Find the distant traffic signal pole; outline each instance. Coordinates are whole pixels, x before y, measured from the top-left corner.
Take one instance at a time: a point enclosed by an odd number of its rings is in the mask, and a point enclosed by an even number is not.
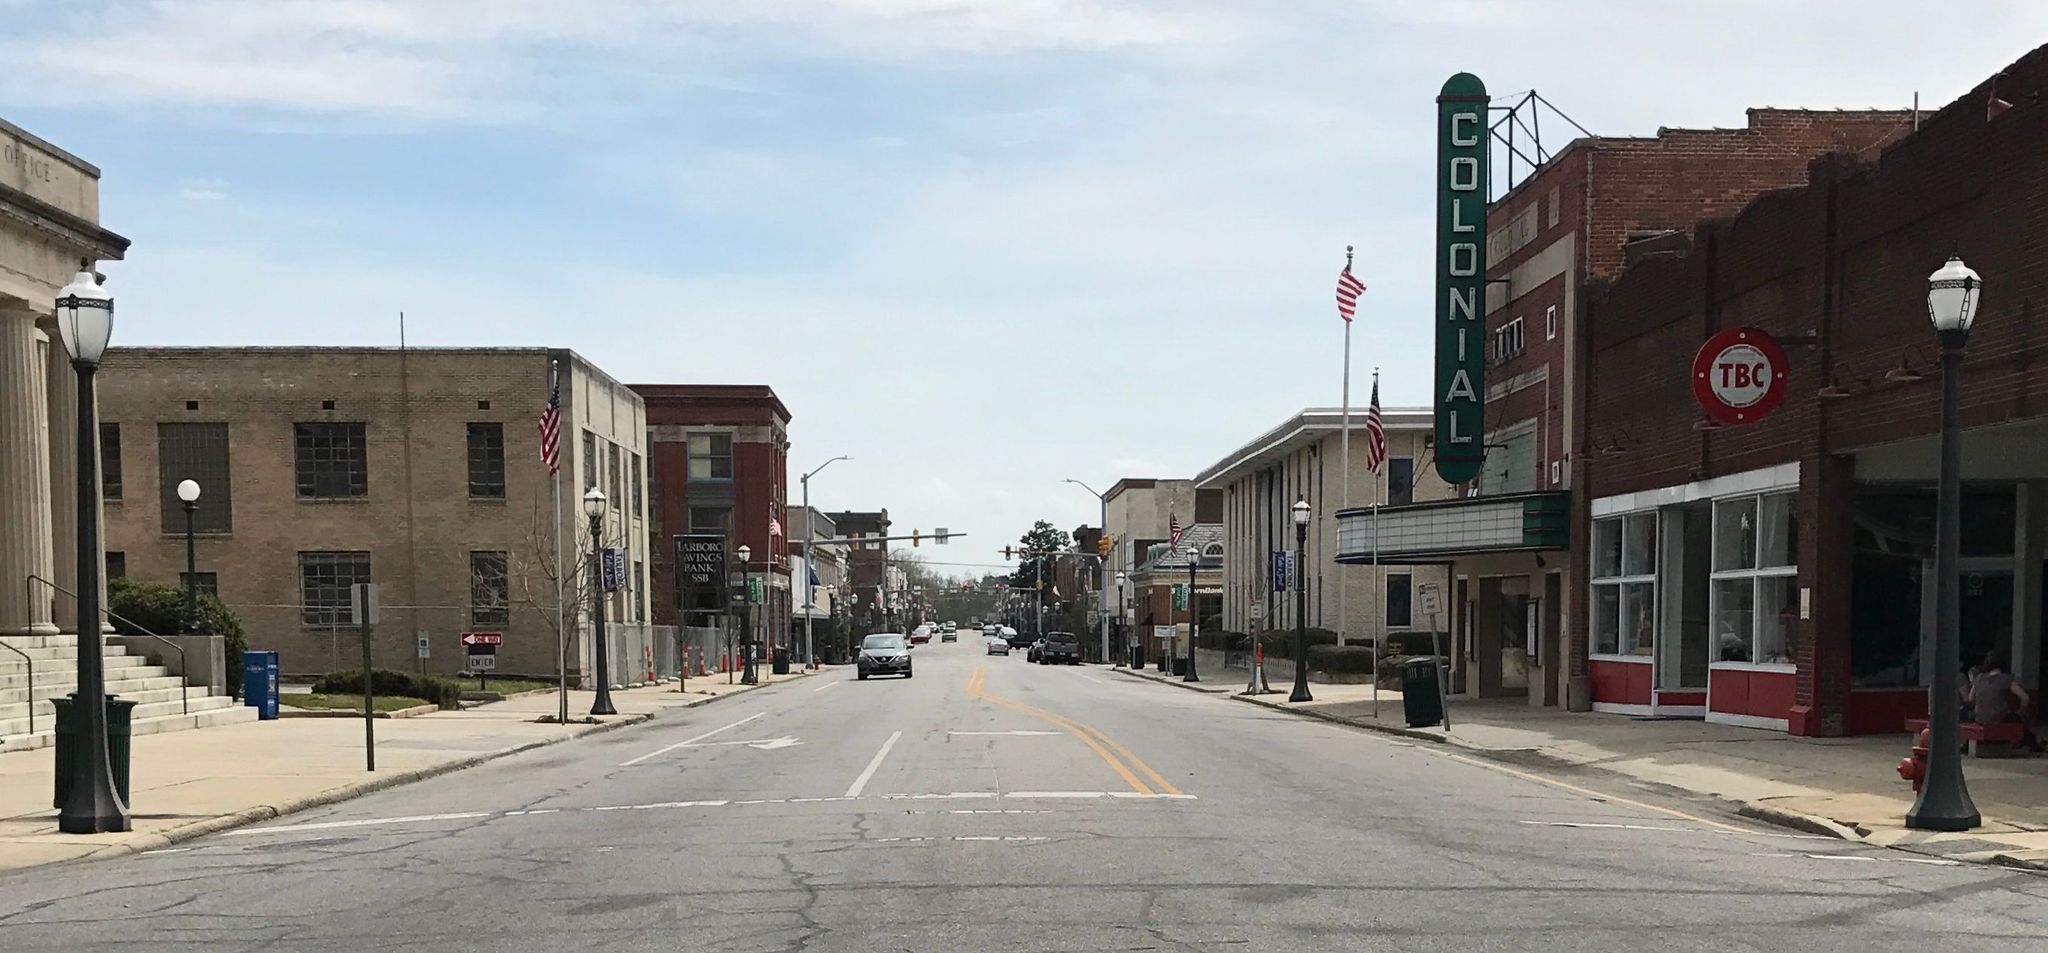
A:
[[[1067,477],[1064,481],[1078,486],[1097,497],[1100,504],[1100,518],[1098,527],[1101,534],[1098,546],[1098,605],[1099,627],[1103,658],[1112,661],[1108,595],[1108,572],[1100,557],[1107,554],[1107,549],[1102,547],[1111,543],[1111,538],[1107,532],[1107,497],[1081,481]]]

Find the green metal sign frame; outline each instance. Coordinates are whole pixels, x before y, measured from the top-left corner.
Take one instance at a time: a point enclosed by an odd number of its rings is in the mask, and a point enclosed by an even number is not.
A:
[[[1436,261],[1435,467],[1442,479],[1451,484],[1469,483],[1479,472],[1483,462],[1485,265],[1487,194],[1489,149],[1488,110],[1490,99],[1480,78],[1461,72],[1446,80],[1438,98],[1437,234]]]

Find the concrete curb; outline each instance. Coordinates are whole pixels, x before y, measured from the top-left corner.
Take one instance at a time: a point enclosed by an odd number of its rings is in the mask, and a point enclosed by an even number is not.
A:
[[[1865,839],[1854,830],[1831,820],[1817,816],[1770,806],[1757,802],[1742,802],[1734,812],[1738,815],[1793,830],[1850,841],[1860,841]]]
[[[1167,685],[1212,696],[1234,695],[1234,690],[1228,689],[1202,687],[1205,683],[1187,683],[1175,678],[1159,678],[1135,673],[1127,668],[1113,668],[1108,670],[1137,680]]]
[[[567,736],[523,743],[440,764],[384,776],[331,789],[274,805],[263,805],[197,821],[102,848],[61,863],[102,859],[159,849],[204,836],[351,799],[381,790],[465,769],[512,755],[642,723],[653,718],[651,712],[627,716]]]

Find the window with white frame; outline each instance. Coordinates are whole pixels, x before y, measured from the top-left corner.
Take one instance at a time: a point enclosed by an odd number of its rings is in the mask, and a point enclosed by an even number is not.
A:
[[[1797,520],[1794,495],[1788,492],[1717,500],[1714,504],[1710,615],[1714,622],[1714,661],[1792,665],[1788,636],[1797,619]]]
[[[1545,313],[1545,328],[1546,340],[1554,340],[1557,334],[1557,306],[1547,306]]]
[[[1516,317],[1497,328],[1493,334],[1492,363],[1497,365],[1505,362],[1519,355],[1524,350],[1524,318]]]
[[[1591,623],[1592,655],[1650,656],[1654,643],[1657,516],[1653,511],[1595,520],[1593,526],[1592,593]]]

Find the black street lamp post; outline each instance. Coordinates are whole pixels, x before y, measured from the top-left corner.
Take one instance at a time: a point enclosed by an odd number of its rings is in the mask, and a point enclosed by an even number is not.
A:
[[[758,684],[758,673],[756,667],[753,624],[754,614],[751,585],[747,585],[747,577],[750,572],[751,548],[742,544],[735,552],[740,564],[745,597],[743,602],[741,652],[744,662],[741,684]]]
[[[1304,498],[1299,497],[1291,510],[1296,529],[1297,546],[1291,568],[1297,600],[1296,638],[1294,648],[1295,676],[1293,689],[1288,699],[1292,704],[1313,701],[1308,685],[1308,672],[1306,630],[1307,596],[1302,564],[1306,546],[1306,537],[1311,510]]]
[[[201,492],[201,486],[194,480],[186,479],[178,483],[177,490],[185,516],[185,536],[187,560],[185,594],[184,629],[188,633],[197,633],[200,629],[197,601],[197,585],[195,527],[196,511]]]
[[[591,715],[613,715],[617,713],[610,694],[609,651],[604,608],[606,593],[603,568],[603,517],[607,502],[605,494],[594,486],[584,497],[584,509],[589,521],[592,550],[590,559],[591,605],[593,624],[596,686]]]
[[[1186,595],[1186,605],[1189,616],[1190,632],[1185,673],[1183,682],[1200,682],[1196,669],[1196,652],[1199,629],[1199,621],[1196,609],[1196,577],[1198,565],[1198,553],[1191,540],[1186,550],[1189,571]]]
[[[1940,453],[1937,490],[1935,640],[1929,695],[1929,749],[1924,784],[1904,821],[1909,828],[1940,831],[1960,831],[1978,827],[1981,818],[1967,791],[1960,754],[1959,630],[1960,440],[1958,416],[1960,366],[1964,345],[1980,302],[1981,279],[1958,258],[1953,257],[1929,278],[1928,309],[1941,349]]]
[[[72,779],[58,818],[61,832],[88,834],[131,830],[128,809],[115,786],[108,743],[108,724],[100,622],[102,614],[100,580],[103,556],[100,535],[98,428],[94,374],[112,335],[113,303],[83,261],[80,271],[55,300],[56,324],[77,376],[78,400],[76,444],[77,678],[71,701],[74,717],[80,720],[74,740],[82,749],[71,759]]]

